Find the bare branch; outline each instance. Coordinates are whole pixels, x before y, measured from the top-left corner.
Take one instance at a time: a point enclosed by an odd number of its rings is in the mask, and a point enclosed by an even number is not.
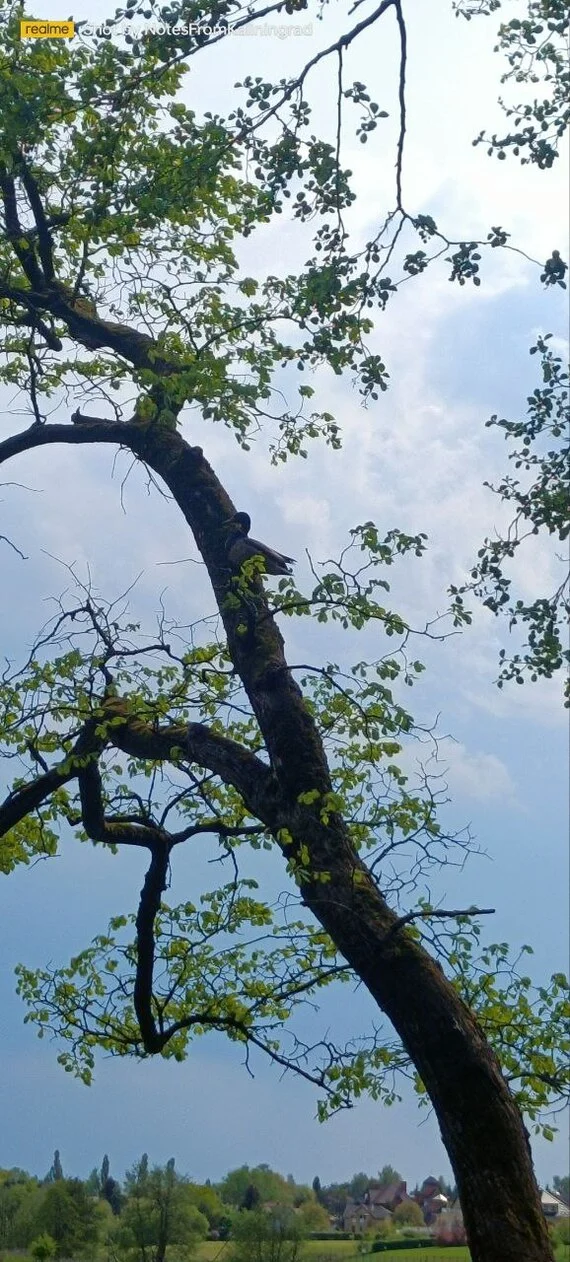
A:
[[[8,546],[14,550],[24,561],[29,559],[28,555],[23,553],[11,539],[7,536],[3,534],[0,534],[0,541],[6,542]]]

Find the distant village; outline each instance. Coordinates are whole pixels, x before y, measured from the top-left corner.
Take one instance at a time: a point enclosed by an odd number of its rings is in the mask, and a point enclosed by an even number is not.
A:
[[[402,1206],[419,1206],[425,1227],[433,1227],[437,1222],[462,1227],[462,1216],[458,1197],[448,1186],[445,1191],[441,1180],[429,1175],[423,1182],[420,1188],[408,1194],[406,1181],[398,1179],[379,1185],[372,1184],[359,1198],[348,1197],[341,1224],[344,1231],[352,1233],[368,1233],[378,1224],[391,1221]],[[542,1210],[548,1219],[570,1218],[570,1209],[563,1199],[555,1193],[546,1190],[541,1193]]]
[[[402,1204],[417,1204],[422,1212],[425,1225],[431,1226],[443,1211],[460,1213],[459,1203],[456,1197],[446,1195],[438,1178],[429,1175],[423,1182],[420,1189],[408,1194],[406,1181],[400,1179],[380,1186],[371,1185],[359,1200],[348,1198],[343,1218],[343,1230],[358,1233],[369,1231],[375,1224],[392,1219],[395,1212]]]

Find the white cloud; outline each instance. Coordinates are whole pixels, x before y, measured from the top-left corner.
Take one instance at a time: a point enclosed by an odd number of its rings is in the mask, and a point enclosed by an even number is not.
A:
[[[498,800],[512,804],[515,800],[515,786],[506,765],[495,754],[483,752],[469,752],[464,744],[452,741],[446,743],[441,755],[441,762],[448,767],[446,776],[453,799],[465,797],[482,801]]]

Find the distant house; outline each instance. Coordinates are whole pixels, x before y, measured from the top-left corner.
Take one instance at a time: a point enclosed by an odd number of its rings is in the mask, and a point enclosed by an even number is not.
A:
[[[347,1201],[343,1217],[344,1231],[357,1232],[368,1231],[377,1223],[391,1218],[394,1211],[400,1204],[411,1199],[407,1191],[406,1182],[399,1180],[390,1184],[369,1187],[362,1197],[356,1201],[351,1198]]]
[[[426,1225],[432,1225],[443,1211],[448,1208],[448,1199],[443,1193],[438,1179],[432,1176],[427,1176],[414,1198],[422,1210]]]
[[[398,1180],[389,1184],[378,1186],[373,1186],[369,1188],[364,1197],[365,1203],[372,1205],[384,1207],[392,1212],[402,1203],[410,1198],[407,1192],[407,1186],[405,1181]]]
[[[558,1196],[548,1190],[541,1191],[541,1202],[543,1211],[548,1220],[570,1218],[570,1207]],[[441,1215],[441,1224],[456,1221],[462,1220],[460,1205],[458,1199],[448,1208],[444,1209]]]
[[[554,1218],[570,1218],[570,1207],[556,1194],[547,1189],[541,1192],[541,1202],[543,1211],[546,1217],[550,1220]]]
[[[343,1216],[343,1228],[345,1232],[359,1233],[371,1230],[375,1224],[392,1218],[392,1213],[383,1206],[367,1205],[362,1201],[356,1201],[348,1199]]]

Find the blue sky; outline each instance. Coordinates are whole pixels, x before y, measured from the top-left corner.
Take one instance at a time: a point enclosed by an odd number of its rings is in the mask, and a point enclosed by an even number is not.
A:
[[[394,575],[394,604],[421,620],[445,605],[445,588],[463,574],[481,539],[501,520],[500,507],[481,483],[506,467],[503,438],[483,428],[490,411],[519,415],[534,381],[528,351],[538,329],[564,329],[566,303],[540,289],[534,271],[518,257],[496,254],[480,291],[451,288],[444,274],[409,284],[379,319],[374,339],[391,372],[391,390],[365,412],[347,383],[319,375],[318,406],[336,412],[346,436],[342,454],[314,448],[308,461],[272,469],[261,444],[246,456],[226,431],[194,420],[186,432],[198,441],[232,496],[251,512],[255,533],[300,558],[299,575],[308,579],[304,548],[319,560],[339,551],[351,526],[373,517],[384,527],[428,531],[429,554]],[[65,839],[59,859],[12,875],[2,889],[0,1007],[4,1018],[0,1057],[1,1166],[19,1165],[43,1174],[59,1146],[65,1170],[85,1176],[107,1151],[116,1176],[145,1149],[155,1161],[175,1155],[179,1168],[198,1178],[218,1178],[232,1165],[265,1161],[299,1179],[328,1181],[393,1163],[410,1183],[450,1169],[433,1119],[410,1099],[388,1111],[369,1101],[321,1126],[314,1120],[316,1100],[311,1088],[258,1063],[251,1081],[233,1049],[216,1036],[194,1046],[187,1064],[100,1061],[94,1086],[88,1090],[58,1069],[55,1047],[37,1041],[14,994],[13,966],[64,962],[117,912],[134,908],[144,869],[139,854],[108,855]],[[468,634],[418,652],[430,665],[412,699],[414,713],[454,736],[441,747],[452,798],[449,815],[456,827],[468,822],[486,856],[471,861],[465,872],[446,872],[440,883],[450,901],[496,906],[492,936],[535,946],[531,968],[539,980],[567,963],[566,732],[558,682],[499,693],[492,683],[503,630],[482,610]],[[480,235],[499,222],[522,248],[541,260],[563,244],[566,210],[564,170],[541,173],[490,160],[470,142],[482,126],[494,127],[501,61],[493,54],[493,23],[454,21],[448,0],[431,5],[413,0],[408,6],[410,52],[405,194],[414,209],[432,212],[451,233]],[[2,497],[16,515],[18,544],[31,558],[24,564],[6,548],[0,555],[4,590],[13,591],[14,621],[5,630],[6,654],[29,642],[49,612],[48,597],[66,585],[62,567],[41,550],[84,569],[88,562],[99,587],[112,596],[143,572],[132,601],[141,618],[150,618],[165,585],[171,611],[185,621],[199,612],[203,592],[194,567],[167,564],[196,553],[174,508],[153,495],[151,528],[144,481],[136,471],[127,484],[124,514],[118,497],[123,463],[111,479],[112,457],[108,451],[62,448],[24,458],[6,475],[36,488],[32,494],[5,487]],[[339,24],[335,9],[307,40],[281,42],[242,40],[208,68],[192,70],[189,97],[202,108],[227,108],[231,84],[263,56],[263,72],[282,71],[330,41]],[[376,146],[346,154],[361,194],[352,221],[357,235],[378,219],[393,177],[392,121]],[[367,79],[381,108],[392,109],[395,45],[385,23],[353,57],[351,77]],[[327,999],[323,1016],[360,1032],[375,1015],[365,993],[345,990]],[[327,659],[338,647],[332,633],[285,625],[290,660]],[[255,243],[257,266],[275,269],[275,259],[305,249],[282,224]],[[540,540],[528,549],[518,579],[529,593],[557,568],[551,553]],[[534,1143],[537,1172],[543,1183],[568,1166],[563,1134],[552,1144]],[[188,854],[177,859],[173,892],[185,897],[203,869],[207,846],[197,866]],[[281,871],[273,858],[267,860],[267,879],[278,890]],[[53,16],[50,4],[36,3],[36,16]],[[364,636],[356,651],[363,657],[370,645]],[[69,492],[64,512],[61,506],[61,485]]]

